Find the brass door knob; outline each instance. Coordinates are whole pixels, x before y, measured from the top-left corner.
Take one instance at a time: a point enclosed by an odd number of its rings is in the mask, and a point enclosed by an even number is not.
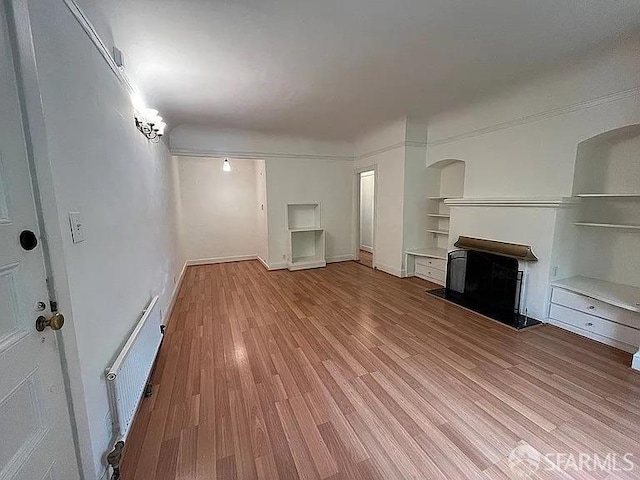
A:
[[[53,314],[50,320],[43,316],[39,316],[36,321],[36,330],[40,332],[44,331],[46,327],[50,327],[53,330],[59,330],[63,327],[64,323],[64,317],[60,312]]]

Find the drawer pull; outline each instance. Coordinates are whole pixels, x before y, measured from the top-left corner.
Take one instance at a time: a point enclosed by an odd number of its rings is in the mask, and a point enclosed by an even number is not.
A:
[[[589,310],[594,310],[595,308],[595,306],[591,305],[589,306],[588,307]]]
[[[589,322],[585,324],[587,325],[585,326],[589,327],[593,326],[593,323],[591,322]]]

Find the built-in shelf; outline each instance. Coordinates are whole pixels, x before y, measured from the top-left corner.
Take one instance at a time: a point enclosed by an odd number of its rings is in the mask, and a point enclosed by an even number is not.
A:
[[[640,198],[640,193],[580,193],[573,196],[580,198]]]
[[[286,204],[286,218],[289,235],[289,270],[297,270],[322,267],[326,266],[325,255],[325,231],[321,226],[321,202],[300,202]]]
[[[552,286],[565,289],[624,309],[636,312],[640,312],[640,288],[628,285],[614,283],[592,278],[581,276],[576,276],[553,282]]]
[[[447,214],[432,213],[428,213],[427,216],[430,217],[440,218],[449,219],[451,215]]]
[[[406,254],[416,256],[433,258],[442,259],[446,260],[448,256],[448,251],[446,248],[430,247],[406,250]]]
[[[441,230],[431,229],[427,229],[426,231],[434,234],[445,235],[449,235],[449,231],[447,230]]]
[[[640,230],[640,225],[616,224],[605,223],[591,222],[574,222],[574,225],[579,226],[593,227],[606,228],[619,229],[636,230]]]

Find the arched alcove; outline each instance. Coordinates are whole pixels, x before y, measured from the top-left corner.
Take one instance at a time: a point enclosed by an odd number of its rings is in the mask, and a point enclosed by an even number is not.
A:
[[[640,125],[631,125],[600,134],[579,143],[577,149],[573,187],[573,195],[580,201],[569,215],[561,215],[567,224],[561,226],[556,234],[554,250],[558,252],[559,264],[566,263],[565,273],[620,285],[628,285],[636,288],[640,287],[640,256],[639,252],[640,238]]]
[[[430,164],[427,168],[427,189],[425,193],[423,217],[415,224],[425,228],[421,235],[423,247],[410,249],[405,252],[407,257],[406,265],[408,276],[414,275],[437,284],[444,285],[446,280],[447,256],[449,244],[450,210],[446,203],[446,199],[463,197],[465,176],[465,161],[453,159],[445,159]]]
[[[573,191],[574,195],[585,197],[607,196],[627,196],[640,195],[640,125],[632,125],[612,130],[593,137],[578,144],[574,176]]]

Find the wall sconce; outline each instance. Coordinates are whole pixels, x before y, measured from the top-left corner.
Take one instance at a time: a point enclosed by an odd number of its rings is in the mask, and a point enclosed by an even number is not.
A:
[[[231,171],[231,167],[228,158],[225,158],[224,162],[223,163],[223,171],[225,172],[229,172]]]
[[[141,111],[136,111],[134,115],[136,127],[145,137],[154,143],[158,143],[161,136],[163,136],[166,125],[163,121],[162,117],[158,115],[158,110],[147,108]]]

